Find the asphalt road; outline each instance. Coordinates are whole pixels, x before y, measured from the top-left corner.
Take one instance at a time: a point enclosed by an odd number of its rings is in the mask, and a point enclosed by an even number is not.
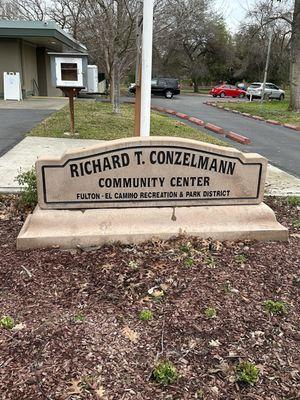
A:
[[[207,96],[190,96],[179,95],[170,100],[160,97],[152,97],[152,104],[176,110],[201,119],[205,121],[219,126],[228,131],[232,131],[246,136],[250,138],[252,142],[250,145],[241,145],[222,136],[206,131],[215,136],[229,143],[233,146],[245,152],[256,152],[266,157],[271,164],[295,176],[300,178],[300,133],[280,126],[271,125],[261,121],[257,121],[246,117],[207,106],[203,102],[209,99]],[[197,127],[194,123],[190,125]],[[202,126],[198,129],[203,130]]]
[[[24,138],[25,134],[31,130],[36,124],[40,122],[54,112],[56,110],[50,109],[51,110],[31,109],[0,109],[0,156],[1,156],[18,143],[20,140]]]

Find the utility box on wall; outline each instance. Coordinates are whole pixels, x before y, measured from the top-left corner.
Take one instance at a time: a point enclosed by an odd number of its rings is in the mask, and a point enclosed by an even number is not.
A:
[[[56,87],[65,87],[82,88],[87,86],[87,75],[88,55],[83,53],[49,53],[51,60],[51,71],[52,85]]]

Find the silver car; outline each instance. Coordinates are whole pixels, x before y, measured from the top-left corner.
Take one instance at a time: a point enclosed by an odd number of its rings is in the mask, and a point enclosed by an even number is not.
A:
[[[285,91],[279,88],[279,87],[272,83],[266,83],[265,88],[265,98],[273,99],[277,99],[281,101],[284,100],[285,96]],[[259,82],[254,82],[247,88],[246,95],[248,99],[253,98],[261,98],[262,94],[262,91],[263,83]]]

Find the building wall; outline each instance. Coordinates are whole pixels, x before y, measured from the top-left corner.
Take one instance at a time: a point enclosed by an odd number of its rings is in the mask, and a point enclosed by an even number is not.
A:
[[[47,82],[47,88],[48,96],[53,97],[59,96],[63,96],[62,91],[53,86],[52,87],[51,72],[51,66],[50,57],[47,53],[46,58],[46,64]]]
[[[46,50],[44,47],[40,47],[36,49],[37,63],[38,82],[39,90],[39,95],[42,96],[47,96],[48,93],[47,88],[47,83],[46,62]]]
[[[21,48],[22,64],[23,69],[22,84],[22,89],[26,97],[27,96],[34,95],[38,95],[37,86],[38,82],[37,65],[36,50],[36,46],[29,44],[25,42],[20,43]]]
[[[22,73],[21,59],[20,50],[20,45],[18,40],[0,39],[0,95],[2,98],[4,93],[3,86],[3,72],[18,72]]]
[[[51,81],[51,75],[50,58],[44,49],[44,56],[42,53],[36,46],[20,39],[0,39],[0,98],[3,98],[4,93],[3,86],[3,72],[19,72],[21,77],[21,81],[23,96],[37,95],[39,94],[43,96],[61,96],[63,95],[60,89],[53,88]],[[38,63],[38,57],[43,57],[45,58],[40,58]],[[41,93],[38,92],[41,86]]]

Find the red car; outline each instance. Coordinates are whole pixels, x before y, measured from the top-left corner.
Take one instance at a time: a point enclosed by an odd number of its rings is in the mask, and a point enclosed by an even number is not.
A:
[[[238,88],[238,87],[231,85],[225,84],[213,88],[210,92],[210,94],[214,97],[220,96],[222,98],[227,96],[231,97],[235,97],[244,98],[246,95],[246,91]]]

